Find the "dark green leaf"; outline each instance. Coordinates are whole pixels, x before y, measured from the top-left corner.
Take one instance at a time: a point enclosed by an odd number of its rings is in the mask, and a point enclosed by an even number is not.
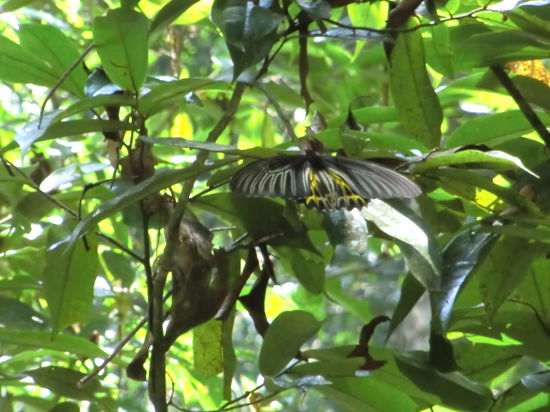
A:
[[[4,296],[0,296],[0,325],[5,328],[16,329],[37,329],[44,328],[46,325],[45,320],[42,315],[26,304],[16,299]]]
[[[418,410],[416,403],[408,396],[400,391],[398,387],[380,381],[373,377],[358,377],[354,378],[336,378],[331,380],[333,384],[326,386],[315,387],[316,390],[322,393],[346,411],[353,412],[359,411],[374,412],[388,410],[389,405],[397,411],[409,412],[413,412]]]
[[[479,277],[481,295],[485,304],[485,308],[489,316],[493,316],[505,300],[516,288],[528,273],[531,262],[537,257],[541,255],[548,250],[548,246],[532,241],[526,241],[520,238],[508,236],[503,236],[494,243],[486,257],[476,269],[473,275]]]
[[[282,16],[272,9],[258,5],[249,6],[245,0],[215,0],[212,9],[212,20],[220,29],[224,35],[234,65],[233,70],[233,78],[236,79],[245,69],[262,60],[267,56],[276,40],[277,27],[282,23]]]
[[[95,400],[94,395],[102,389],[98,380],[93,380],[80,389],[77,384],[79,380],[86,376],[82,373],[72,369],[54,366],[48,366],[26,372],[25,374],[33,378],[36,384],[42,387],[50,390],[57,395],[80,400]]]
[[[299,281],[310,293],[317,294],[321,293],[324,288],[325,269],[326,263],[323,257],[318,254],[305,249],[299,248],[295,245],[282,245],[274,247],[278,254],[284,258],[281,262],[288,270],[293,273]]]
[[[400,370],[422,390],[438,395],[443,403],[449,407],[471,411],[485,411],[490,404],[492,399],[492,395],[489,389],[482,385],[472,381],[457,372],[445,374],[439,372],[427,364],[421,353],[416,354],[411,353],[400,355],[396,357],[396,362]]]
[[[401,287],[400,299],[391,317],[391,320],[386,339],[388,339],[409,313],[424,293],[426,290],[422,283],[416,279],[416,277],[409,273],[405,278]]]

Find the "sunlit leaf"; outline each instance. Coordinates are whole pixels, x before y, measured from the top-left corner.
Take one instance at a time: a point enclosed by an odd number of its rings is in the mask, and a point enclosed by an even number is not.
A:
[[[109,10],[106,16],[95,18],[94,23],[94,43],[102,62],[103,68],[111,80],[124,89],[129,91],[138,92],[144,83],[147,72],[148,40],[149,21],[144,15],[129,9],[122,8]]]
[[[81,356],[92,357],[102,357],[106,356],[105,352],[87,339],[81,337],[59,334],[52,338],[51,332],[46,331],[7,329],[2,329],[0,332],[0,343],[18,345],[24,348],[40,348],[49,349],[62,352],[67,352]]]
[[[22,25],[19,33],[21,46],[27,51],[49,64],[56,76],[61,79],[69,69],[78,59],[80,53],[72,41],[60,30],[54,26],[42,24],[27,24]],[[72,70],[61,86],[77,96],[83,96],[84,92],[84,85],[86,81],[86,74],[81,64]]]
[[[417,140],[429,147],[437,146],[441,138],[442,109],[427,74],[421,33],[415,29],[414,31],[399,33],[391,53],[390,82],[393,98],[401,121],[409,133]],[[416,25],[416,19],[409,22],[409,27]]]

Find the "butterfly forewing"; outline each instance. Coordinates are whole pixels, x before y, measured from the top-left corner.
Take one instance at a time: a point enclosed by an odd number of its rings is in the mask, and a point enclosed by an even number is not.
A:
[[[232,190],[236,192],[250,196],[275,196],[279,197],[297,199],[306,197],[309,193],[309,189],[305,171],[308,165],[303,156],[297,155],[295,156],[282,156],[260,160],[252,163],[239,170],[233,177],[230,184]]]
[[[342,157],[316,154],[309,152],[304,155],[283,156],[256,161],[246,166],[234,175],[231,182],[231,187],[233,191],[250,196],[275,196],[303,201],[307,207],[313,207],[323,210],[343,208],[349,209],[365,206],[370,198],[405,198],[418,196],[421,192],[416,184],[390,169],[374,163]]]

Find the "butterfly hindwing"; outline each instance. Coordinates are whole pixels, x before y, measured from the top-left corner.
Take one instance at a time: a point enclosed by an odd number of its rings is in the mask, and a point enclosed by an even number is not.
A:
[[[349,185],[355,193],[363,197],[368,198],[388,199],[391,198],[406,198],[415,197],[421,194],[420,188],[414,183],[405,177],[390,169],[372,162],[370,162],[342,157],[323,156],[323,160],[329,169],[335,173],[340,175]]]
[[[417,185],[398,173],[379,164],[349,158],[317,154],[309,152],[304,155],[292,155],[275,157],[256,161],[244,167],[234,175],[231,181],[231,187],[233,191],[250,196],[274,196],[303,201],[307,207],[314,207],[321,210],[328,210],[342,208],[350,209],[365,206],[371,198],[406,198],[418,196],[421,192]]]

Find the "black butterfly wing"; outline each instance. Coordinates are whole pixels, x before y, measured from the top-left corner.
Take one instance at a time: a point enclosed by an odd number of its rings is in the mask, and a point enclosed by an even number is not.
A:
[[[304,155],[287,155],[264,159],[253,162],[240,169],[233,177],[230,183],[230,187],[234,192],[249,196],[273,196],[294,199],[305,198],[309,193],[309,183],[307,179],[308,162]]]
[[[347,158],[343,157],[321,156],[323,163],[328,170],[337,175],[350,186],[353,192],[358,195],[367,199],[372,199],[409,198],[419,196],[422,190],[414,183],[400,174],[390,169],[375,163],[361,160]]]

